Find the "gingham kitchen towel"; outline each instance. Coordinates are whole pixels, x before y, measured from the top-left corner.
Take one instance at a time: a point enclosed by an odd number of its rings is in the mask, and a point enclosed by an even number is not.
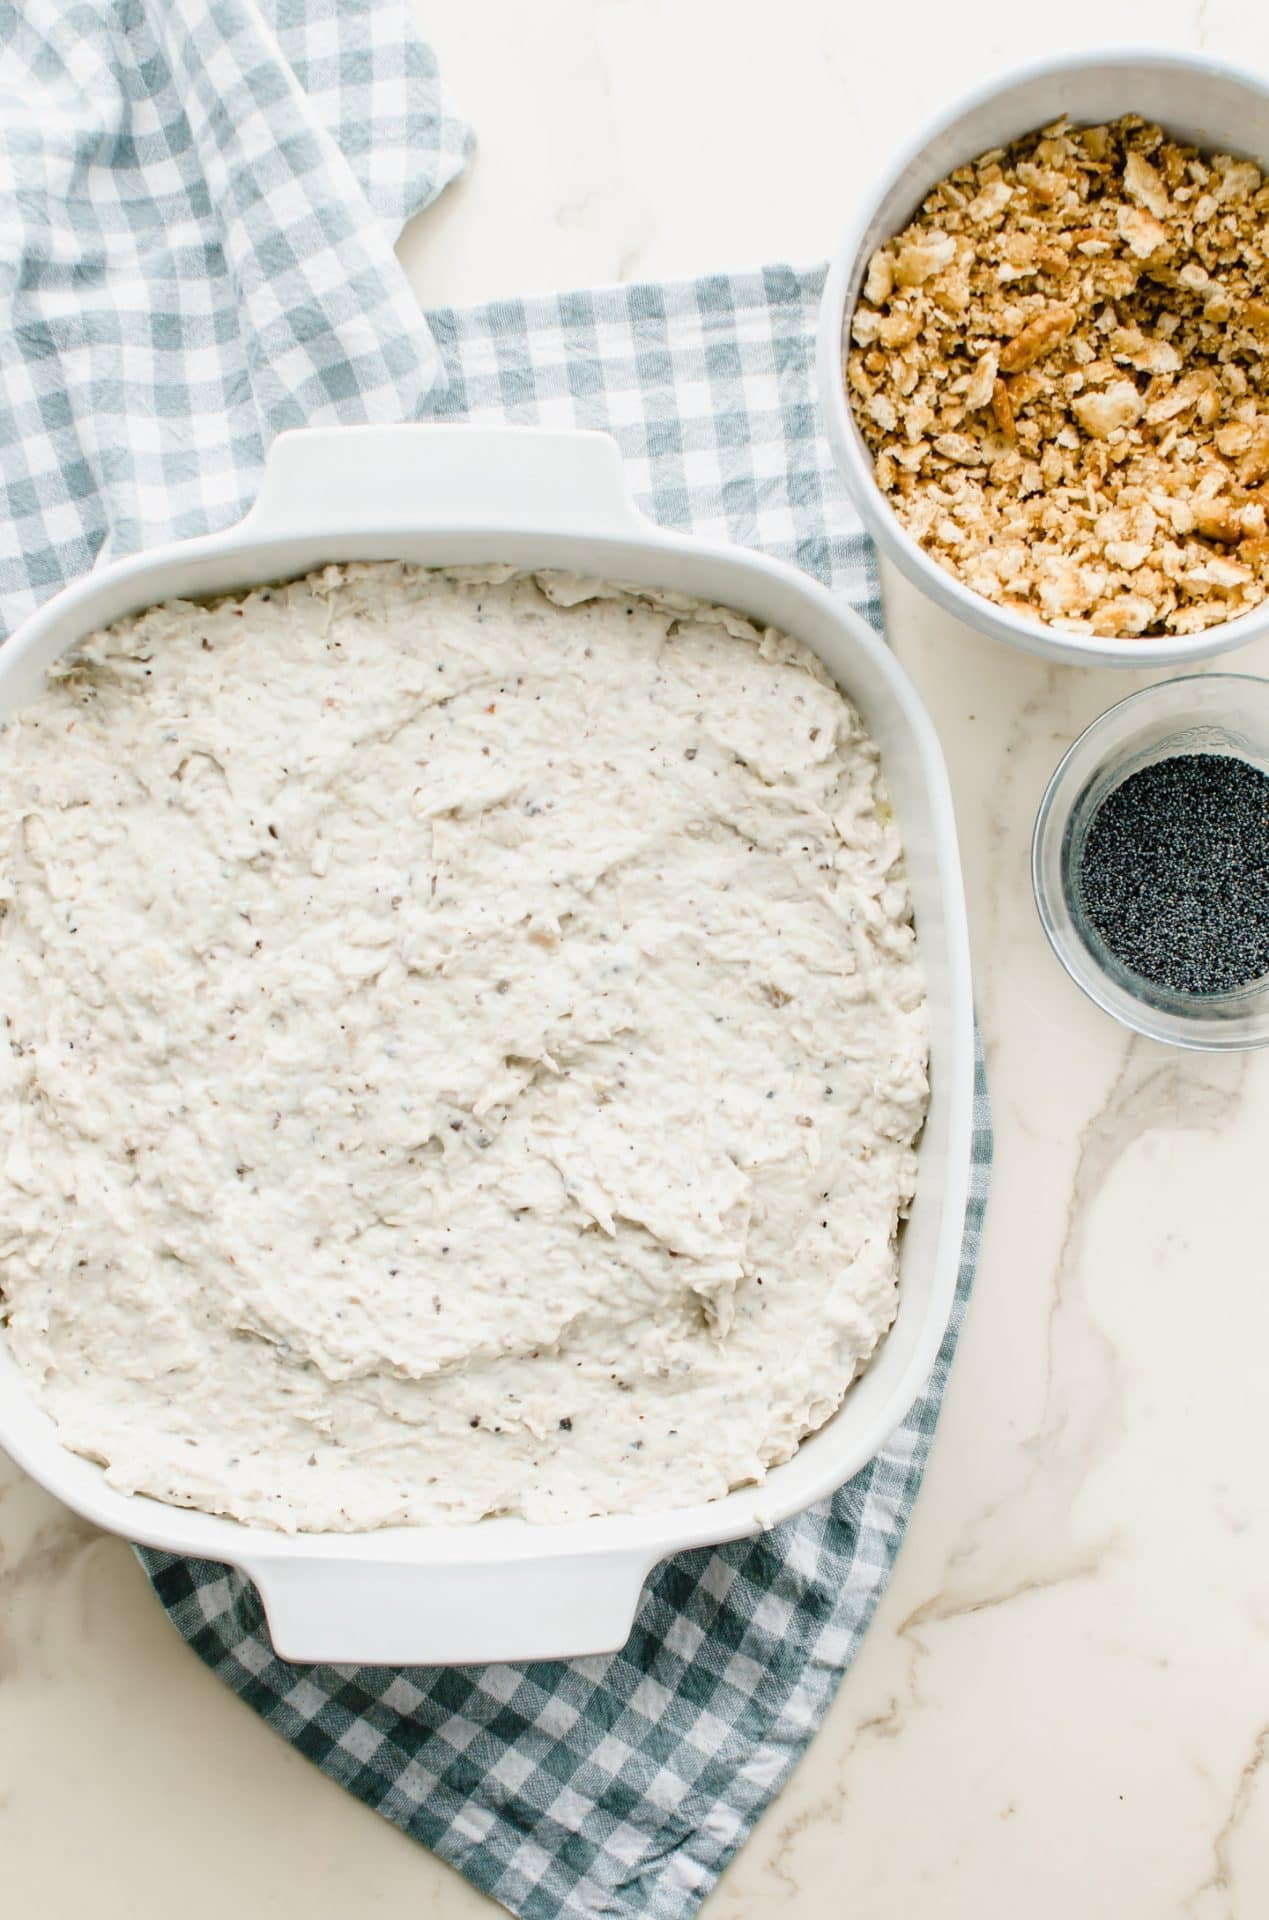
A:
[[[392,248],[403,224],[461,170],[473,141],[441,89],[433,53],[416,35],[406,0],[0,0],[0,464],[5,510],[0,522],[0,617],[7,632],[37,601],[106,555],[230,525],[250,506],[267,441],[286,426],[417,418],[442,368]]]
[[[741,540],[799,564],[878,620],[876,570],[817,433],[810,344],[821,275],[784,269],[542,298],[419,317],[390,252],[397,227],[460,166],[468,136],[444,103],[432,61],[396,3],[224,0],[25,0],[21,17],[2,3],[4,138],[11,176],[4,194],[0,344],[0,612],[5,628],[99,553],[229,522],[249,501],[269,436],[291,422],[436,417],[593,425],[615,434],[645,509],[666,523]],[[628,1645],[614,1657],[475,1670],[296,1668],[274,1658],[254,1591],[224,1566],[143,1553],[158,1596],[193,1649],[257,1712],[325,1771],[528,1920],[603,1914],[678,1920],[693,1909],[785,1778],[825,1713],[884,1587],[920,1484],[977,1255],[991,1152],[980,1061],[972,1197],[953,1318],[927,1390],[880,1456],[831,1500],[756,1540],[679,1556],[652,1574]]]

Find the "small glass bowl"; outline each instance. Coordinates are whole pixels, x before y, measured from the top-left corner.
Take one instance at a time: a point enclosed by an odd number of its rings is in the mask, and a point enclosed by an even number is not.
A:
[[[1102,714],[1075,741],[1055,771],[1038,812],[1032,847],[1032,880],[1040,918],[1052,947],[1072,980],[1102,1009],[1132,1029],[1162,1042],[1195,1049],[1240,1050],[1269,1045],[1269,975],[1236,989],[1208,994],[1186,993],[1152,983],[1128,969],[1106,945],[1084,910],[1079,875],[1084,844],[1095,814],[1110,792],[1142,767],[1180,752],[1235,755],[1269,775],[1269,680],[1247,675],[1215,673],[1175,678],[1132,694]]]

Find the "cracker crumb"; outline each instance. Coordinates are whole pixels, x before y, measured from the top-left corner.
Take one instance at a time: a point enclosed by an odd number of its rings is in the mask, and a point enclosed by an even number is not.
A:
[[[990,600],[1068,631],[1127,636],[1195,633],[1246,612],[1269,596],[1269,183],[1251,161],[1181,145],[1138,115],[1079,129],[1064,119],[958,169],[932,191],[911,223],[871,257],[844,361],[847,390],[882,487],[907,529],[943,567]]]

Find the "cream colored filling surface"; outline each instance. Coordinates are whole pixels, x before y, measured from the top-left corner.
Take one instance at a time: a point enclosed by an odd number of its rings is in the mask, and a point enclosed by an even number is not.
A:
[[[910,1198],[926,1097],[926,1014],[897,830],[861,721],[806,647],[717,608],[559,575],[375,565],[348,565],[212,606],[170,602],[90,638],[0,736],[0,1287],[10,1349],[67,1446],[103,1463],[112,1485],[286,1529],[352,1529],[519,1513],[540,1521],[686,1505],[760,1478],[835,1410],[896,1313],[896,1228]]]

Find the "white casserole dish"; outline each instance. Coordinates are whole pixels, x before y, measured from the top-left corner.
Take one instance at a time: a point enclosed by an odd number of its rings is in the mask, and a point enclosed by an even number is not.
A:
[[[1067,114],[1078,125],[1096,124],[1133,112],[1160,123],[1168,133],[1207,152],[1229,151],[1269,166],[1269,87],[1262,78],[1206,56],[1154,49],[1068,54],[993,80],[953,105],[906,144],[856,210],[828,271],[818,319],[817,373],[822,408],[838,471],[865,524],[886,554],[919,589],[949,614],[987,635],[1051,660],[1078,665],[1173,668],[1242,646],[1269,631],[1269,601],[1234,619],[1194,634],[1122,639],[1064,632],[1037,619],[1014,613],[977,593],[940,565],[905,528],[874,478],[873,461],[854,418],[842,377],[843,347],[869,261],[878,246],[903,229],[930,191],[955,168]]]
[[[616,443],[597,433],[407,425],[291,432],[273,444],[256,506],[230,530],[106,565],[55,596],[0,651],[0,720],[37,692],[53,659],[92,630],[167,597],[203,597],[301,573],[326,562],[390,557],[428,565],[504,561],[681,590],[783,628],[813,647],[858,706],[882,751],[886,777],[904,833],[931,1010],[931,1107],[921,1143],[917,1198],[902,1240],[899,1315],[877,1358],[832,1420],[761,1484],[686,1510],[541,1526],[506,1517],[464,1527],[289,1537],[111,1489],[99,1468],[62,1447],[50,1420],[36,1407],[0,1337],[0,1446],[58,1498],[98,1525],[145,1545],[234,1564],[258,1585],[278,1653],[296,1661],[430,1665],[557,1657],[612,1650],[626,1640],[646,1573],[671,1552],[753,1534],[831,1493],[873,1456],[907,1412],[933,1364],[953,1300],[966,1203],[971,1145],[973,1042],[968,944],[952,806],[938,741],[914,690],[887,648],[855,613],[797,570],[755,554],[660,530],[641,517],[629,496]]]

